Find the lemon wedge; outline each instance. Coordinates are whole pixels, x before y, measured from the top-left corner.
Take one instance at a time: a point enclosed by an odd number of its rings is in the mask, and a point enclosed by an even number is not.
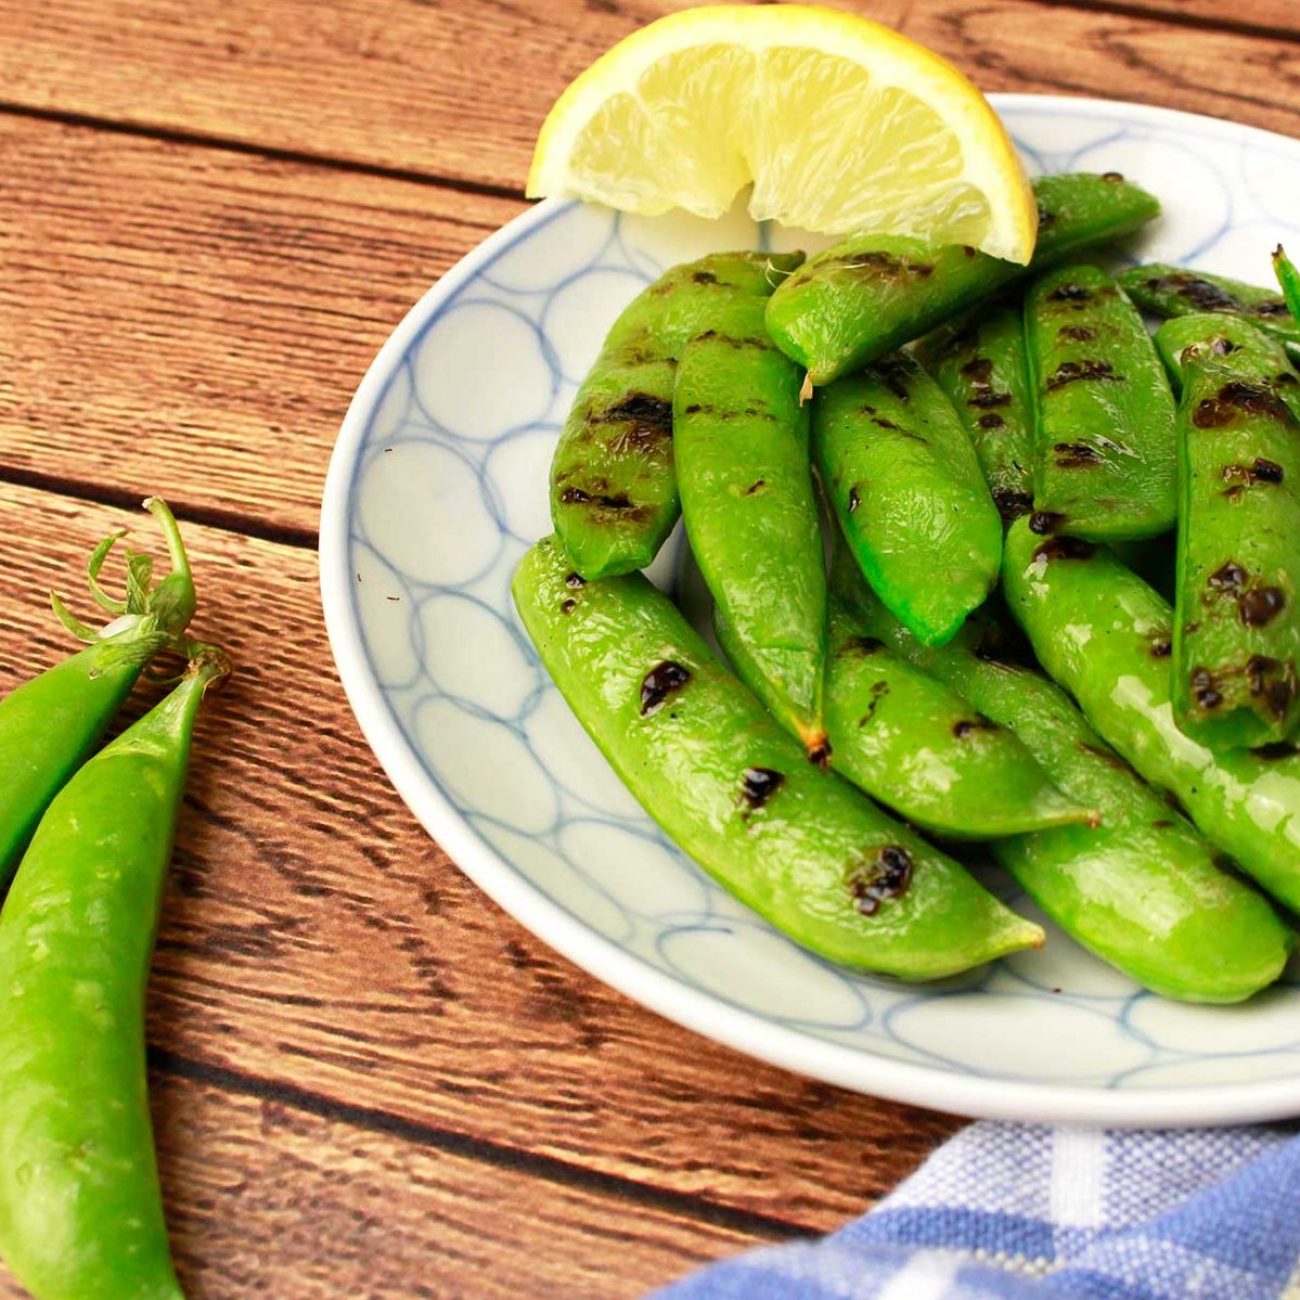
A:
[[[850,13],[815,5],[709,6],[672,13],[623,39],[575,79],[554,104],[540,132],[527,185],[528,197],[571,196],[650,216],[678,208],[712,219],[728,213],[741,189],[752,183],[749,214],[815,232],[907,235],[974,246],[991,255],[1024,264],[1032,254],[1036,233],[1036,207],[1022,166],[1001,122],[979,90],[945,59],[887,27]]]

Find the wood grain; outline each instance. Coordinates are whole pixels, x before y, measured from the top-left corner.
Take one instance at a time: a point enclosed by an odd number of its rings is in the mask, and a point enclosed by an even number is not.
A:
[[[420,831],[392,792],[358,733],[328,661],[312,553],[214,529],[187,527],[201,590],[200,634],[228,644],[240,668],[202,723],[153,980],[151,1040],[170,1053],[245,1077],[266,1079],[417,1126],[431,1143],[469,1134],[490,1149],[623,1179],[629,1207],[650,1188],[783,1224],[829,1229],[898,1182],[956,1121],[846,1093],[759,1065],[652,1016],[553,955],[482,896]],[[60,644],[40,593],[52,582],[67,588],[93,541],[126,519],[146,541],[148,519],[0,484],[0,533],[23,538],[0,573],[0,692],[53,658]]]
[[[514,213],[519,205],[435,187],[216,149],[204,149],[0,115],[0,152],[5,178],[0,191],[0,473],[36,475],[121,501],[156,491],[186,510],[304,539],[314,535],[328,455],[352,392],[385,337],[417,297],[456,259]]]
[[[582,1188],[556,1185],[517,1169],[496,1167],[295,1107],[271,1095],[241,1094],[164,1071],[154,1071],[151,1087],[160,1169],[177,1272],[191,1300],[237,1296],[402,1298],[560,1296],[579,1298],[635,1297],[709,1260],[766,1240],[658,1206],[639,1207],[635,1214],[611,1217],[607,1198]],[[0,1294],[16,1298],[26,1294],[0,1271]]]
[[[643,22],[683,5],[671,0],[504,0],[463,6],[443,0],[338,0],[324,7],[311,0],[281,0],[269,8],[255,0],[52,0],[35,7],[22,0],[0,0],[0,94],[10,103],[243,142],[519,191],[540,120],[565,84],[609,45]],[[1217,11],[1231,22],[1258,13],[1267,26],[1291,8],[1281,0],[1252,0],[1227,13],[1212,0],[1154,0],[1148,5],[1047,5],[1026,0],[882,0],[848,6],[891,23],[957,62],[986,89],[1043,90],[1130,98],[1215,114],[1300,134],[1296,52],[1274,39],[1207,25]],[[1205,21],[1173,27],[1143,7],[1182,12],[1193,6]]]

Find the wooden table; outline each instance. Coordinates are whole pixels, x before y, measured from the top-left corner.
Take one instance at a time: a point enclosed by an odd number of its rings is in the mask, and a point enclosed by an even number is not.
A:
[[[602,48],[672,5],[637,0],[0,0],[0,692],[49,661],[64,646],[41,595],[52,584],[71,589],[85,550],[122,521],[147,490],[168,497],[186,525],[203,591],[202,630],[229,643],[241,669],[202,727],[151,989],[149,1036],[161,1166],[179,1269],[194,1296],[632,1296],[700,1262],[751,1245],[832,1228],[892,1187],[959,1121],[867,1099],[766,1068],[656,1018],[553,955],[469,884],[396,799],[359,734],[333,670],[321,622],[314,550],[319,494],[336,426],[370,358],[412,301],[457,259],[517,211],[533,136],[550,101]],[[1094,4],[1025,0],[882,0],[861,7],[952,57],[985,87],[1116,96],[1193,109],[1300,135],[1300,12],[1290,0],[1131,0]]]

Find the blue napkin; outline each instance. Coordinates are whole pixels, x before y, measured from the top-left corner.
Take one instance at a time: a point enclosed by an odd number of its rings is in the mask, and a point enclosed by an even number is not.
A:
[[[1300,1138],[1281,1128],[1130,1132],[984,1123],[960,1131],[872,1212],[820,1241],[769,1247],[712,1265],[656,1293],[658,1300],[1247,1300],[1300,1300]]]

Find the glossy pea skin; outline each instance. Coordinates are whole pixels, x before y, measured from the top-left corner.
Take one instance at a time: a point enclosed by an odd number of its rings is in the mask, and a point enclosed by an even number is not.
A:
[[[1022,312],[1018,306],[1000,305],[938,328],[919,342],[914,354],[943,390],[968,433],[995,504],[1006,522],[1032,509],[1034,449],[1032,416]]]
[[[1217,333],[1180,351],[1182,392],[1178,424],[1180,511],[1172,673],[1175,715],[1181,727],[1213,748],[1254,747],[1288,738],[1300,720],[1296,662],[1300,659],[1300,610],[1295,583],[1300,571],[1300,425],[1273,378],[1287,364],[1279,344],[1262,373],[1259,363],[1270,342],[1257,332],[1256,344],[1223,351]]]
[[[1112,278],[1097,267],[1078,265],[1051,271],[1031,285],[1025,300],[1026,335],[1035,427],[1035,510],[1058,516],[1057,528],[1094,541],[1152,537],[1173,527],[1176,515],[1175,405],[1167,377],[1139,313]]]
[[[864,609],[867,625],[892,649],[946,685],[1016,737],[1063,792],[1098,811],[1098,822],[1054,828],[995,841],[990,851],[1055,923],[1096,955],[1160,995],[1190,1002],[1229,1003],[1243,1000],[1278,979],[1291,949],[1292,935],[1267,902],[1251,888],[1218,868],[1214,848],[1101,740],[1062,691],[1033,670],[997,659],[1002,639],[996,626],[981,617],[941,649],[923,647],[877,603]]]
[[[1145,780],[1176,797],[1204,837],[1233,858],[1271,894],[1294,910],[1300,909],[1300,756],[1290,743],[1258,749],[1216,752],[1180,730],[1173,715],[1170,670],[1173,612],[1168,603],[1105,548],[1067,537],[1040,537],[1022,519],[1008,530],[1002,584],[1007,603],[1048,674],[1072,694],[1093,727]]]
[[[206,683],[221,669],[212,662],[194,671],[159,705],[87,763],[55,799],[32,840],[0,915],[0,1157],[0,1255],[37,1300],[118,1300],[122,1297],[174,1298],[183,1295],[172,1269],[153,1148],[147,1091],[144,1034],[144,993],[195,718]]]
[[[982,603],[997,578],[1001,549],[1001,523],[969,439],[942,390],[911,356],[899,352],[835,383],[818,395],[812,417],[814,455],[828,499],[858,566],[882,600],[923,642],[937,644],[952,636],[968,614]]]
[[[1283,296],[1275,290],[1181,266],[1155,263],[1128,268],[1118,278],[1131,299],[1142,310],[1152,315],[1169,318],[1214,312],[1243,318],[1285,342],[1300,343],[1300,330],[1289,313]]]
[[[823,550],[809,455],[808,409],[798,401],[802,375],[767,338],[763,322],[763,299],[751,295],[716,318],[711,329],[685,346],[678,367],[673,416],[674,446],[684,521],[696,562],[728,626],[733,650],[765,684],[763,699],[813,753],[823,748],[822,689],[825,656],[826,590]]]
[[[672,399],[677,360],[688,341],[711,327],[711,320],[741,298],[769,295],[778,281],[802,261],[802,254],[720,253],[672,269],[641,293],[622,313],[609,332],[599,356],[577,392],[554,454],[550,475],[551,512],[555,528],[579,573],[589,578],[634,571],[649,565],[679,517],[679,501],[672,446]]]
[[[638,573],[575,586],[563,551],[548,537],[523,556],[512,585],[516,606],[543,664],[581,722],[634,796],[677,844],[724,887],[789,937],[818,955],[850,967],[916,980],[947,976],[1041,941],[1041,930],[1008,910],[955,863],[878,809],[839,778],[810,764],[803,749],[721,665],[671,602]]]
[[[832,768],[923,831],[957,839],[986,840],[1089,819],[1092,810],[1062,795],[1016,737],[949,688],[917,668],[868,631],[868,624],[849,602],[832,597],[826,701]]]
[[[1024,266],[996,259],[962,245],[934,245],[912,238],[858,234],[813,257],[780,285],[766,310],[768,330],[781,348],[807,371],[811,384],[821,386],[920,337],[946,320],[982,302],[1027,272]],[[1038,178],[1033,185],[1039,208],[1038,243],[1029,269],[1039,271],[1086,247],[1117,239],[1141,227],[1161,211],[1157,200],[1137,186],[1111,173],[1058,175]]]

